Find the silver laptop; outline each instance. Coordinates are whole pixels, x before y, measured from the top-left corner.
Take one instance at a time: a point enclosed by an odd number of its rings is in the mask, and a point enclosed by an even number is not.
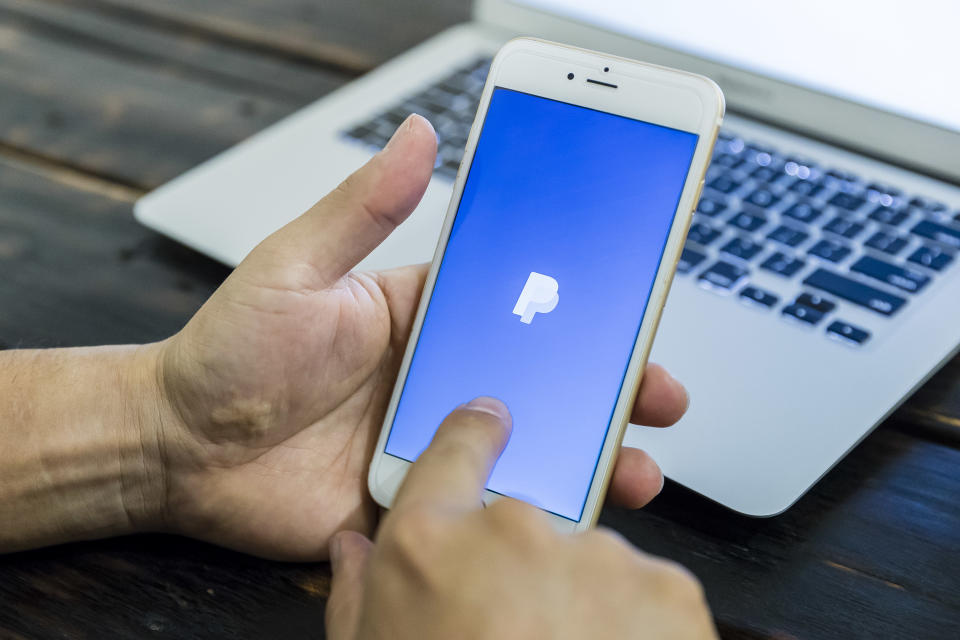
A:
[[[960,22],[959,5],[931,0],[897,3],[812,0],[802,5],[748,1],[477,0],[471,23],[450,29],[143,197],[134,210],[141,223],[234,266],[265,236],[295,217],[371,156],[413,110],[432,119],[442,141],[435,175],[419,209],[360,266],[373,269],[430,260],[490,57],[510,36],[528,34],[691,70],[714,77],[725,91],[729,111],[652,354],[689,387],[693,405],[678,427],[662,430],[630,426],[625,443],[648,450],[671,479],[739,512],[765,517],[785,510],[959,349],[960,325],[960,85],[957,81],[954,26]]]

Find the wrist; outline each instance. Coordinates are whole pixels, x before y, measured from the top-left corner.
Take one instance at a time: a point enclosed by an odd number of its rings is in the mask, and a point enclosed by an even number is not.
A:
[[[169,471],[167,459],[168,435],[178,421],[165,394],[162,376],[163,354],[168,341],[133,347],[121,370],[119,384],[121,415],[117,422],[118,436],[118,455],[122,462],[120,482],[121,499],[131,532],[162,531],[169,529],[170,516],[168,507]]]
[[[0,355],[0,475],[0,553],[65,542],[165,528],[166,480],[162,423],[168,419],[157,375],[162,344],[156,345],[12,351]]]

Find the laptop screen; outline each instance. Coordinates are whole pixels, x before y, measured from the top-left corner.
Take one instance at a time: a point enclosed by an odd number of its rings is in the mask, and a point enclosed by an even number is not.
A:
[[[958,77],[957,26],[960,22],[960,2],[945,0],[812,0],[801,3],[771,2],[767,0],[679,0],[668,2],[646,0],[513,0],[517,2],[657,44],[956,131],[960,131],[960,83]]]

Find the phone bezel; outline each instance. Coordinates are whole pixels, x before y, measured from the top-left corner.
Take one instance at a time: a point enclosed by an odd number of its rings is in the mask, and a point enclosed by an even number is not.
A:
[[[515,38],[502,47],[493,60],[470,133],[424,289],[368,473],[369,491],[379,505],[389,508],[411,462],[385,453],[385,446],[409,369],[473,158],[494,87],[502,87],[698,134],[698,141],[638,333],[580,520],[574,521],[545,511],[559,530],[574,532],[592,527],[597,520],[629,418],[631,400],[639,386],[655,332],[683,246],[724,111],[724,99],[718,85],[703,76],[532,38]],[[618,85],[616,89],[585,81],[588,77]],[[503,497],[485,490],[485,504]],[[568,80],[567,74],[573,72],[574,80]]]

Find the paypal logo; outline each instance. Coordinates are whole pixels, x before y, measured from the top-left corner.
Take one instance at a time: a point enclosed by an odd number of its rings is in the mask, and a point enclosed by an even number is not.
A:
[[[559,300],[558,289],[558,283],[554,278],[535,272],[531,272],[522,290],[513,310],[513,314],[518,315],[523,323],[530,324],[536,313],[549,313],[555,308]]]

